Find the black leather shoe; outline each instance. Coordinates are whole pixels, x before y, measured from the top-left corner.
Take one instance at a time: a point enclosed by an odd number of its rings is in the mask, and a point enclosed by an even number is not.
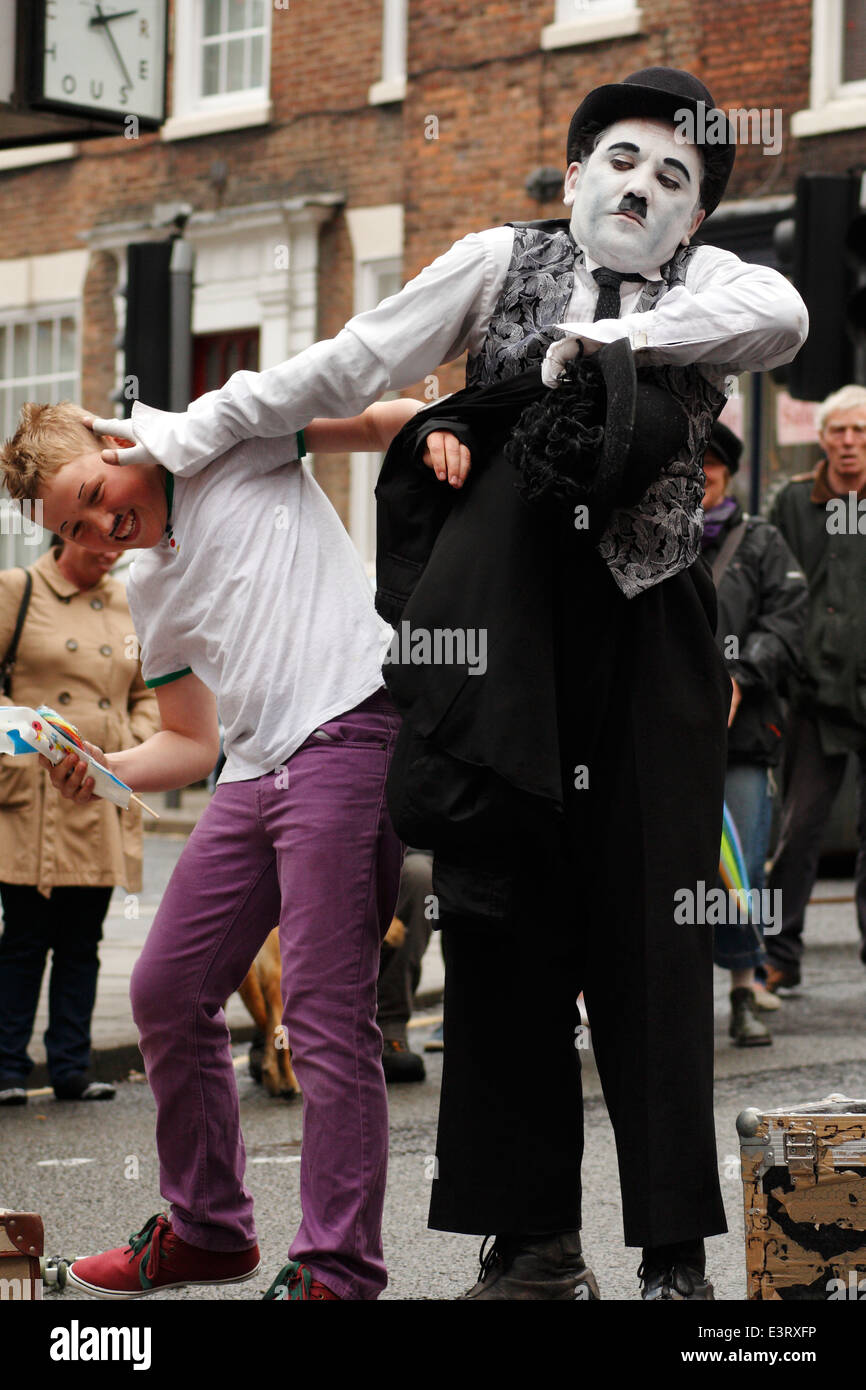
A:
[[[485,1254],[488,1237],[482,1245],[480,1254],[481,1278],[461,1299],[518,1300],[594,1301],[600,1298],[597,1282],[583,1260],[579,1232],[570,1231],[543,1235],[515,1235],[497,1236],[491,1249]]]
[[[638,1276],[641,1281],[641,1296],[644,1301],[660,1300],[665,1301],[714,1301],[713,1287],[698,1268],[683,1262],[664,1265],[653,1265],[642,1262],[638,1270]]]

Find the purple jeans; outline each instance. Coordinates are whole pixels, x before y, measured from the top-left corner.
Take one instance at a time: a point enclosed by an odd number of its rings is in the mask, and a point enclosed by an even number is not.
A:
[[[257,1242],[250,1194],[244,1186],[245,1154],[224,1001],[238,988],[269,931],[279,922],[285,1023],[305,1106],[300,1177],[302,1221],[289,1253],[343,1299],[375,1299],[388,1281],[382,1256],[381,1223],[387,1164],[388,1113],[375,1008],[380,943],[392,917],[398,890],[402,849],[385,810],[385,779],[400,720],[383,689],[313,733],[282,768],[254,780],[220,784],[178,861],[131,980],[131,1002],[150,1085],[156,1102],[161,1194],[172,1203],[172,1227],[189,1244],[215,1251],[244,1251]]]

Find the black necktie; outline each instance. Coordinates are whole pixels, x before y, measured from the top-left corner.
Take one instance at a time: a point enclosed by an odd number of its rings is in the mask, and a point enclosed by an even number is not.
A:
[[[644,281],[645,277],[637,273],[621,273],[605,267],[600,267],[591,273],[600,287],[593,320],[619,317],[621,307],[620,286],[623,281]]]

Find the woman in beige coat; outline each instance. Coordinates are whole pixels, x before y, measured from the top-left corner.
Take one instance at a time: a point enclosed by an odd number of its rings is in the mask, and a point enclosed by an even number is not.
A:
[[[142,842],[140,811],[123,811],[101,798],[79,806],[53,795],[37,756],[0,756],[0,887],[4,924],[0,947],[0,1104],[24,1104],[27,1098],[25,1085],[33,1064],[27,1053],[48,949],[53,951],[49,999],[50,1017],[45,1042],[50,1077],[57,1099],[109,1099],[115,1088],[89,1081],[90,1029],[99,966],[98,945],[113,886],[123,884],[131,893],[141,888]],[[69,542],[46,553],[28,569],[34,583],[8,691],[0,703],[31,706],[46,703],[78,727],[83,737],[108,752],[142,741],[159,728],[157,701],[143,683],[135,637],[123,585],[108,576],[119,551],[89,552]],[[25,586],[23,570],[0,571],[0,662],[10,647]]]

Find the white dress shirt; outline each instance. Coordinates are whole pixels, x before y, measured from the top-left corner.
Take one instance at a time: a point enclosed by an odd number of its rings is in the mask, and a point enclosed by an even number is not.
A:
[[[219,390],[203,396],[182,413],[163,412],[136,402],[130,420],[137,440],[172,472],[191,476],[243,438],[291,435],[317,417],[342,418],[358,414],[387,390],[408,387],[468,350],[473,355],[481,349],[511,261],[514,230],[506,225],[465,236],[424,269],[398,293],[350,320],[335,338],[318,342],[284,363],[261,372],[239,371]],[[727,378],[748,370],[765,370],[790,361],[805,339],[808,323],[805,305],[788,280],[770,268],[743,262],[732,253],[706,245],[698,248],[688,265],[685,284],[661,293],[652,311],[634,313],[643,285],[625,281],[621,288],[622,317],[591,322],[599,289],[588,268],[576,264],[574,288],[563,329],[600,344],[625,336],[649,363],[695,364],[721,390]]]

